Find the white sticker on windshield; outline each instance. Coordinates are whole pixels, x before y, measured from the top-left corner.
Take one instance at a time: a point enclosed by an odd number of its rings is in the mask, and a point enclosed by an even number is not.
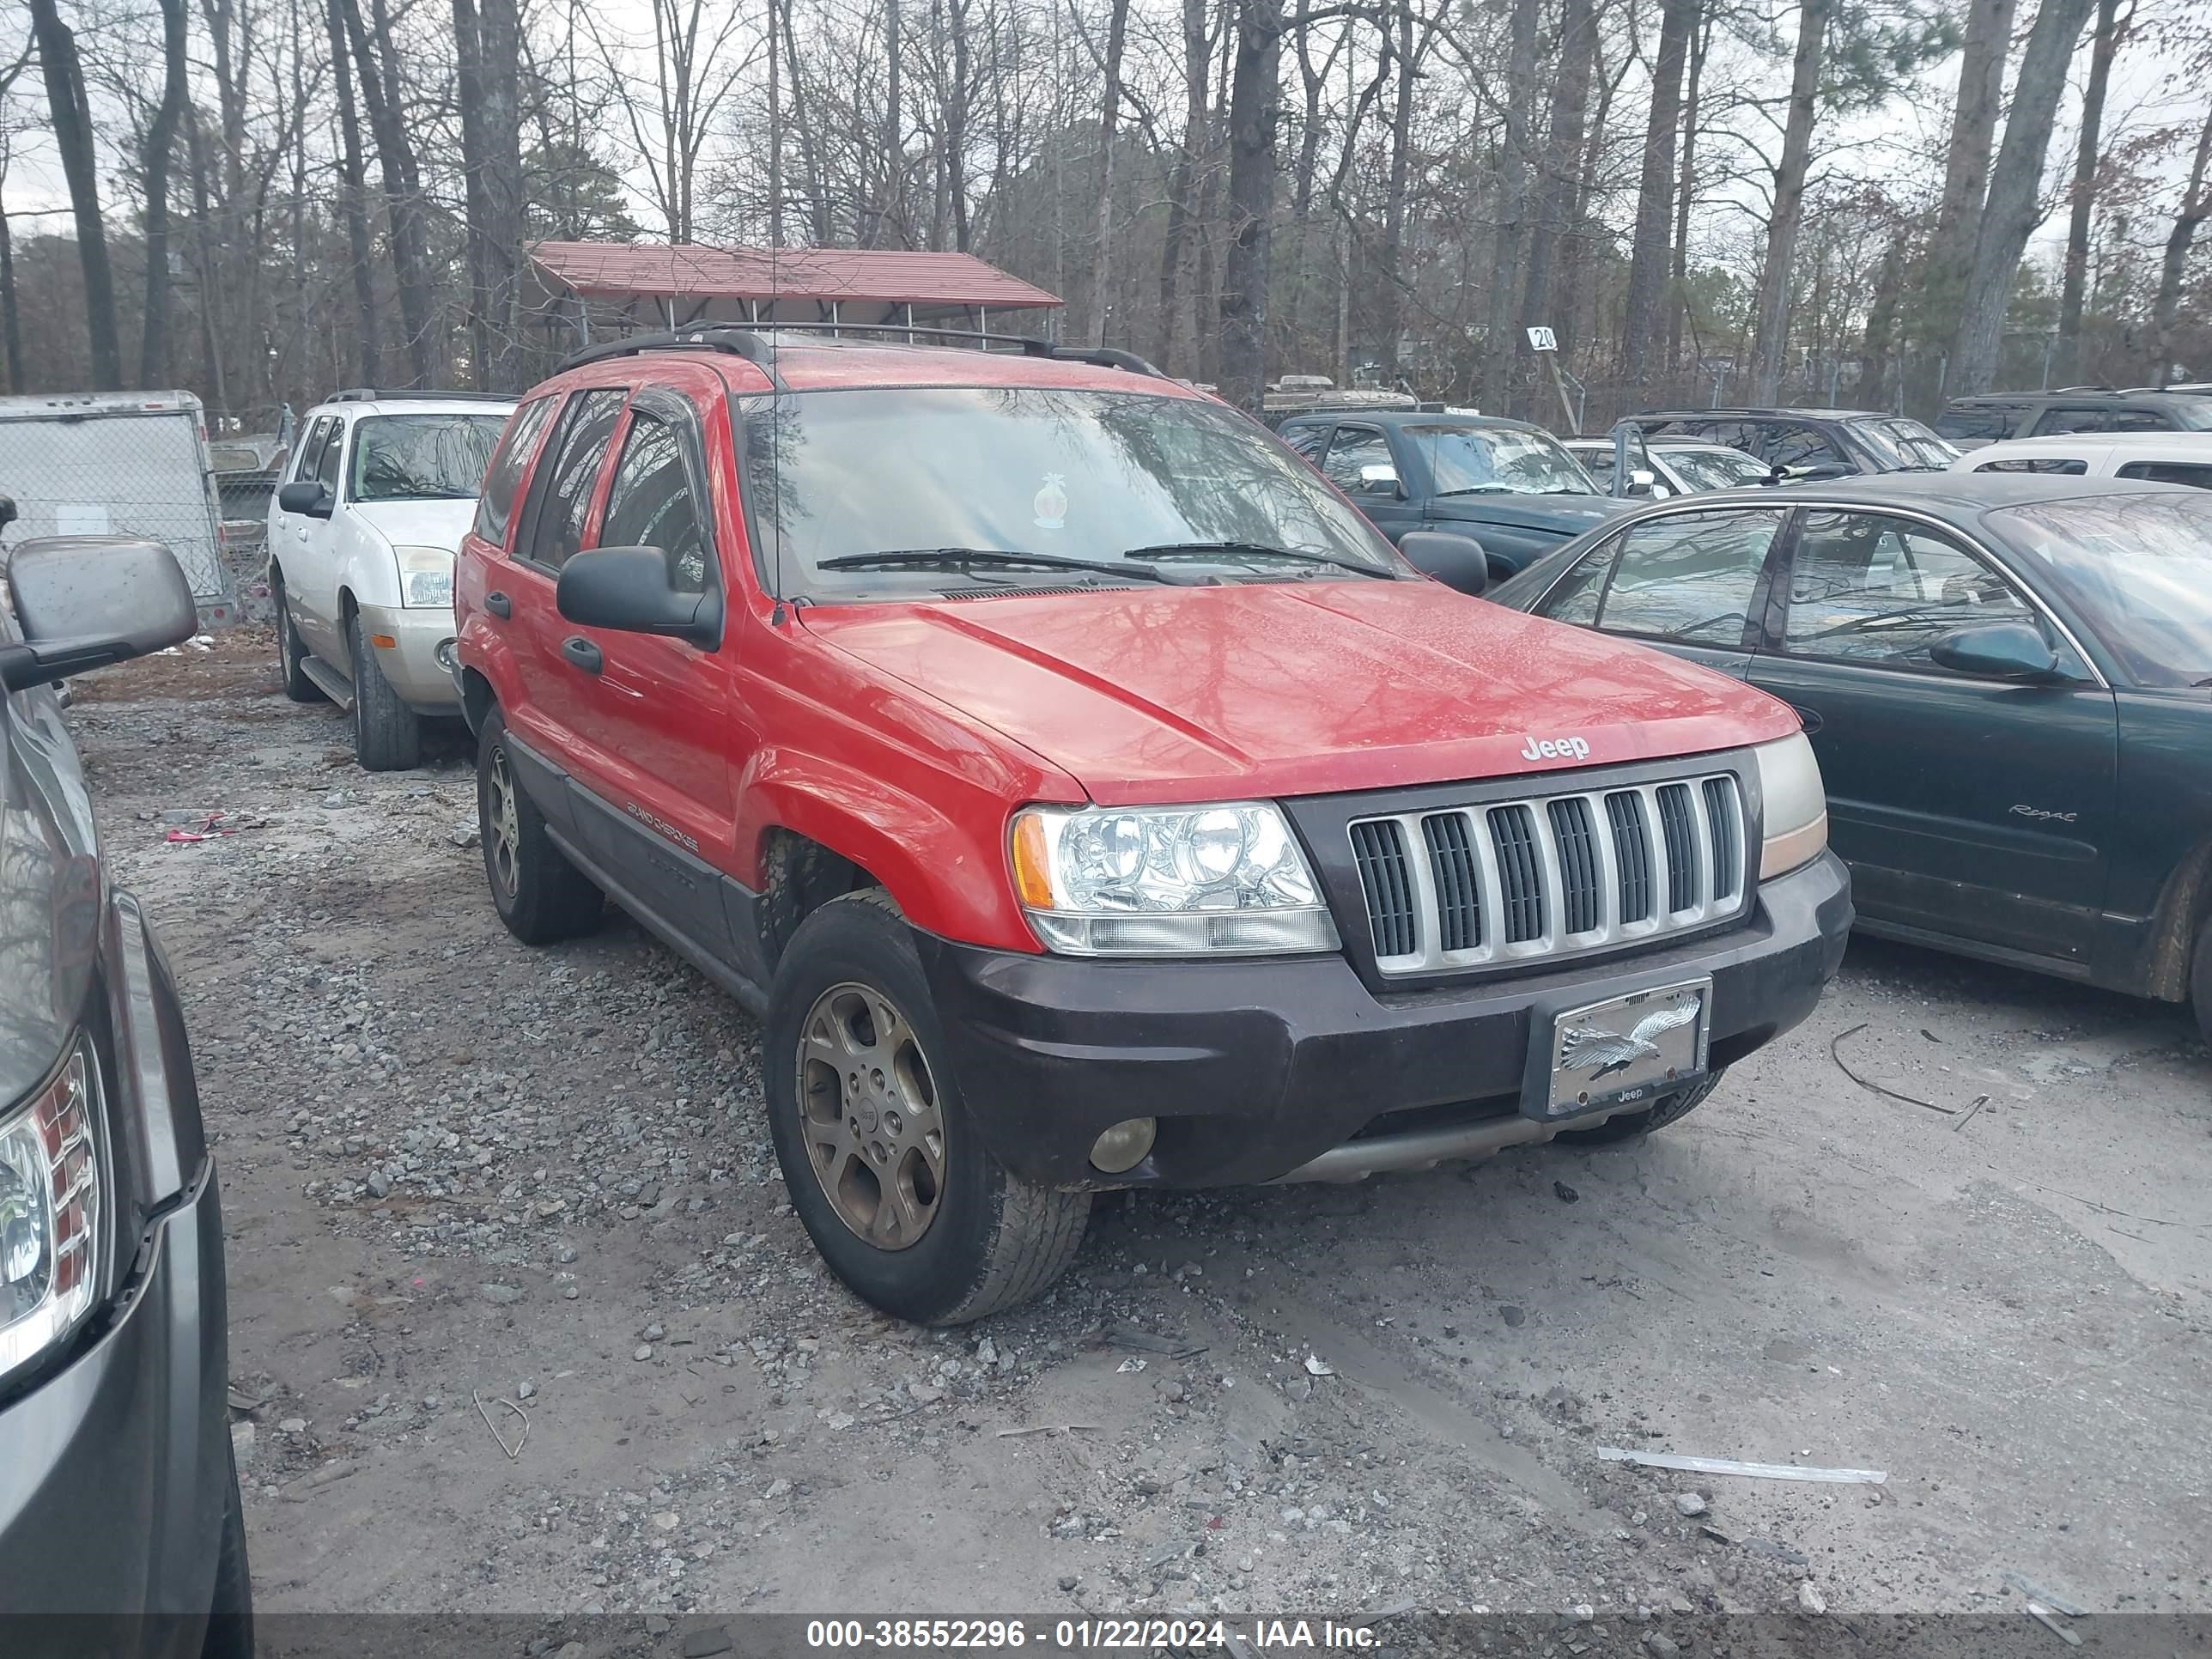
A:
[[[1036,527],[1048,530],[1064,529],[1068,501],[1064,487],[1064,475],[1048,473],[1044,476],[1044,483],[1033,498],[1034,522]]]

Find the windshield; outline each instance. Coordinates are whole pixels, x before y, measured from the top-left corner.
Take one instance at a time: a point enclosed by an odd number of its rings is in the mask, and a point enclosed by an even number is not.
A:
[[[1565,447],[1543,432],[1509,427],[1470,427],[1434,424],[1406,426],[1402,431],[1430,462],[1436,495],[1477,493],[1602,494],[1583,467]]]
[[[1961,453],[1921,422],[1904,417],[1887,417],[1851,422],[1851,431],[1891,470],[1947,468]]]
[[[1690,489],[1699,491],[1732,489],[1765,483],[1771,474],[1769,465],[1742,452],[1730,449],[1694,449],[1668,447],[1655,453],[1663,455],[1666,464]]]
[[[2173,492],[2079,498],[1996,509],[1986,515],[1989,525],[2014,545],[2033,556],[2072,599],[2107,648],[2140,685],[2192,686],[2212,681],[2212,495],[2177,489]]]
[[[896,551],[959,549],[1073,561],[1154,562],[1170,551],[1179,576],[1285,579],[1332,575],[1329,564],[1268,556],[1267,549],[1310,554],[1391,576],[1403,570],[1380,535],[1321,479],[1247,418],[1212,403],[1138,392],[1010,388],[927,387],[823,391],[743,398],[748,494],[764,562],[778,594],[833,598],[1067,581],[1012,567],[823,569],[825,562]]]
[[[505,413],[480,414],[419,414],[369,416],[356,423],[349,493],[355,501],[465,498],[477,497],[492,452],[506,419]]]

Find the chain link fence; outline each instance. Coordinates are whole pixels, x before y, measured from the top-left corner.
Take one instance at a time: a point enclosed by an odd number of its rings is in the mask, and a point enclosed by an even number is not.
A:
[[[100,393],[66,398],[0,398],[0,491],[15,500],[18,517],[5,536],[9,544],[49,536],[128,536],[161,542],[175,555],[204,618],[216,623],[234,617],[237,581],[224,547],[215,478],[203,433],[201,405],[189,393]]]

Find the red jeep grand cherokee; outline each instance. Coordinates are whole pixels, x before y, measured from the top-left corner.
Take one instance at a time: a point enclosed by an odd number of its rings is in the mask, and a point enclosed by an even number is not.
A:
[[[542,944],[590,928],[609,895],[762,1018],[769,1123],[795,1208],[830,1266],[869,1302],[917,1322],[965,1322],[1040,1292],[1073,1258],[1095,1190],[1357,1177],[1552,1138],[1634,1135],[1682,1117],[1733,1062],[1806,1016],[1838,963],[1851,911],[1815,765],[1791,709],[1735,682],[1661,654],[1496,608],[1423,577],[1319,477],[1252,422],[1119,353],[929,348],[723,329],[587,350],[524,400],[509,422],[457,568],[458,678],[477,737],[483,853],[495,904],[519,939]]]

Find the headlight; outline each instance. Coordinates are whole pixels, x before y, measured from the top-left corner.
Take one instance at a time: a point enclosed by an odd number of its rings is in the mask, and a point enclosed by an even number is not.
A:
[[[434,547],[402,545],[394,549],[400,578],[402,605],[410,608],[450,608],[453,603],[454,554],[447,550]]]
[[[1828,844],[1828,821],[1823,783],[1812,747],[1802,732],[1759,746],[1753,750],[1759,767],[1764,815],[1764,836],[1759,871],[1762,881],[1799,867],[1820,854]]]
[[[1279,809],[1271,803],[1243,802],[1163,809],[1036,807],[1016,814],[1011,853],[1017,894],[1039,939],[1054,952],[1091,956],[1160,956],[1324,951],[1340,949],[1338,935],[1304,855]]]
[[[103,1212],[96,1073],[81,1046],[51,1081],[27,1104],[0,1121],[0,1378],[47,1350],[75,1329],[92,1307],[98,1291]]]

